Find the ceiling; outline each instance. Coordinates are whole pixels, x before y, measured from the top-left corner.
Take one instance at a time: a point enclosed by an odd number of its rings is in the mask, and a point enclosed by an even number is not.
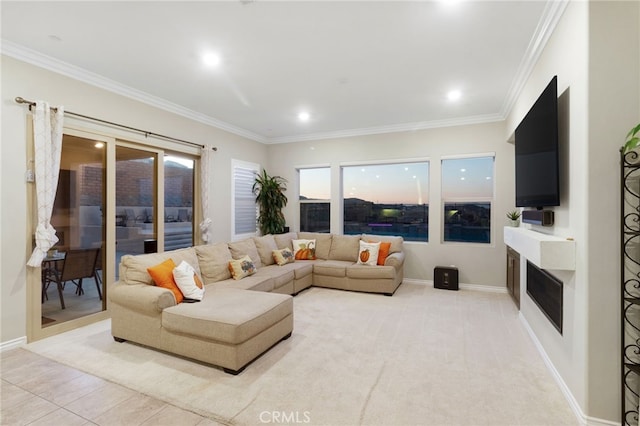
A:
[[[39,2],[27,1],[1,1],[3,53],[213,125],[264,143],[286,142],[352,135],[379,133],[500,120],[505,117],[563,10],[562,2],[552,1],[244,1]],[[216,68],[203,64],[202,54],[215,51],[222,60]],[[453,102],[446,97],[451,90],[460,90],[461,98]],[[308,111],[309,119],[301,122],[297,114]]]

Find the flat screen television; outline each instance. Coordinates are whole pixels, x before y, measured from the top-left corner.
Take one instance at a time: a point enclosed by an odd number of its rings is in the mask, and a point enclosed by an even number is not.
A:
[[[540,209],[544,207],[560,205],[558,142],[558,113],[557,76],[554,76],[516,129],[515,136],[516,207],[534,207]]]

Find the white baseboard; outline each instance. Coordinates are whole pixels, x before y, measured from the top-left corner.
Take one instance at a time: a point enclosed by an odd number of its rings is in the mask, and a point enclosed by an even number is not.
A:
[[[0,345],[0,352],[3,352],[9,350],[18,348],[23,346],[27,343],[27,339],[26,336],[25,336],[5,342],[1,342]]]
[[[462,289],[476,291],[480,291],[496,293],[507,293],[506,287],[500,287],[485,285],[460,283],[458,288]],[[423,285],[433,287],[433,281],[431,280],[416,279],[408,278],[404,278],[403,282],[412,284]]]
[[[525,318],[520,311],[519,318],[529,335],[548,369],[564,395],[570,407],[580,424],[586,426],[620,426],[620,423],[613,421],[587,416],[582,410],[579,404],[555,367],[534,332]]]

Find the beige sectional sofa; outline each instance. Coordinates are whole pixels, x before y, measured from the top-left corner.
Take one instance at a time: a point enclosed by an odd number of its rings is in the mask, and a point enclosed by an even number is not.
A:
[[[112,325],[112,334],[117,341],[127,340],[222,367],[226,372],[237,374],[256,358],[280,341],[289,338],[293,329],[293,295],[313,285],[322,287],[392,295],[402,282],[404,258],[403,238],[366,235],[355,236],[318,233],[291,233],[256,237],[234,242],[205,245],[159,253],[121,257],[119,280],[108,288]],[[147,269],[171,258],[177,266],[182,260],[190,264],[205,285],[204,299],[196,303],[177,303],[174,294],[169,290],[155,285]],[[300,260],[282,265],[275,264],[273,250],[292,248],[292,241],[297,239],[315,240],[315,260]],[[381,267],[357,264],[360,240],[370,242],[384,241],[391,243],[389,254]],[[256,268],[255,273],[238,280],[232,278],[228,262],[249,255]]]

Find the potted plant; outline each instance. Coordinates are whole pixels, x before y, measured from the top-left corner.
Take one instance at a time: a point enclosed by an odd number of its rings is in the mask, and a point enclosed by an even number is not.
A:
[[[256,176],[252,189],[253,192],[256,196],[256,202],[259,206],[258,225],[262,235],[283,233],[285,227],[285,219],[282,210],[286,205],[288,200],[284,193],[286,190],[286,180],[280,176],[269,176],[264,169],[262,173]]]
[[[511,226],[516,227],[520,226],[519,225],[519,221],[521,214],[522,213],[518,210],[512,210],[506,214],[507,218],[510,220]]]
[[[640,136],[637,135],[640,133],[640,124],[639,124],[630,130],[626,137],[627,139],[622,149],[623,154],[629,151],[635,149],[639,145],[640,141]]]

